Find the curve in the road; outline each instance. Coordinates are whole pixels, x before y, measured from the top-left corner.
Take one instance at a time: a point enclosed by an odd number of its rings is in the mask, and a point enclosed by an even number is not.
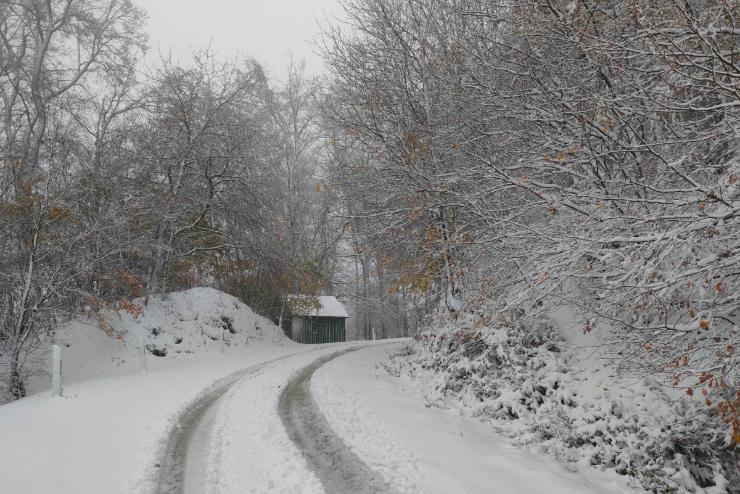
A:
[[[256,374],[271,365],[296,355],[292,354],[255,365],[226,377],[210,390],[188,406],[180,416],[177,423],[170,432],[164,454],[158,466],[159,470],[155,494],[186,494],[188,490],[185,474],[188,467],[192,468],[192,459],[193,453],[190,449],[193,438],[198,434],[199,429],[204,426],[205,418],[216,405],[221,397],[235,384],[240,380]]]
[[[279,413],[290,438],[302,452],[309,466],[322,483],[327,494],[344,494],[348,493],[359,494],[391,493],[395,491],[379,474],[368,467],[343,441],[333,430],[321,412],[311,393],[310,382],[315,371],[329,361],[359,348],[354,348],[321,358],[305,368],[287,384],[279,399]]]

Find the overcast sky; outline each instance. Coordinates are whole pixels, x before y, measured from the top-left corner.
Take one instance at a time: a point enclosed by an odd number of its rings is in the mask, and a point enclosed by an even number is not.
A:
[[[207,46],[209,42],[221,58],[230,58],[239,54],[253,57],[264,65],[272,77],[280,78],[284,76],[291,51],[295,59],[305,59],[308,73],[317,75],[325,70],[320,58],[312,52],[311,42],[319,32],[317,19],[323,22],[326,16],[337,16],[342,13],[338,0],[133,0],[148,12],[149,19],[147,27],[150,37],[150,58],[157,56],[158,50],[166,54],[170,49],[174,57],[184,62],[188,60],[191,47]]]

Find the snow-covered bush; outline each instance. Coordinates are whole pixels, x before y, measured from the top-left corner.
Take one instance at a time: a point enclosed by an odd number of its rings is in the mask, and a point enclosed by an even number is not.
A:
[[[737,492],[740,481],[736,468],[738,458],[736,450],[726,443],[726,428],[715,410],[687,396],[675,400],[654,381],[621,375],[593,349],[584,357],[584,349],[574,350],[552,323],[546,320],[521,319],[513,323],[477,327],[469,320],[440,325],[417,335],[414,342],[397,353],[386,366],[390,373],[423,383],[430,405],[458,407],[466,413],[488,423],[516,445],[539,449],[574,468],[589,466],[610,470],[632,477],[647,490],[658,493],[681,492]]]

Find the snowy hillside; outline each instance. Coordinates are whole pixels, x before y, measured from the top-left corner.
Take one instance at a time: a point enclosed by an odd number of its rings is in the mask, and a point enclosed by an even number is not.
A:
[[[574,471],[595,468],[625,476],[633,486],[656,492],[693,492],[714,493],[737,492],[736,453],[727,445],[729,432],[698,398],[678,394],[652,380],[634,378],[619,371],[602,354],[607,348],[594,333],[583,332],[581,322],[567,310],[562,309],[549,318],[518,323],[482,325],[471,318],[439,325],[417,335],[416,341],[392,357],[386,370],[400,379],[422,388],[429,406],[456,409],[464,415],[476,417],[519,446],[549,454]]]
[[[223,352],[234,353],[253,345],[291,344],[272,322],[256,314],[247,306],[234,297],[211,288],[196,288],[150,298],[148,304],[141,298],[117,310],[105,310],[77,318],[59,327],[52,340],[63,348],[63,371],[65,384],[77,380],[139,371],[141,366],[139,339],[143,336],[146,349],[147,367],[154,368],[165,366],[171,361],[206,358],[208,354],[221,353],[223,340]],[[29,393],[49,389],[50,381],[45,366],[51,360],[47,352],[36,359],[38,368],[30,380]]]

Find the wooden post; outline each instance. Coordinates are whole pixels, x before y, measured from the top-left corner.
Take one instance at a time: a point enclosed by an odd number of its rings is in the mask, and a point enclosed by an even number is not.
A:
[[[221,328],[221,336],[220,341],[221,353],[224,353],[224,337],[225,339],[224,332],[225,332],[223,328]]]
[[[52,396],[62,396],[62,386],[61,382],[62,372],[62,351],[60,346],[54,344],[52,348]]]
[[[145,340],[142,334],[139,338],[139,347],[141,363],[140,364],[140,371],[147,371],[146,349],[145,344]]]

